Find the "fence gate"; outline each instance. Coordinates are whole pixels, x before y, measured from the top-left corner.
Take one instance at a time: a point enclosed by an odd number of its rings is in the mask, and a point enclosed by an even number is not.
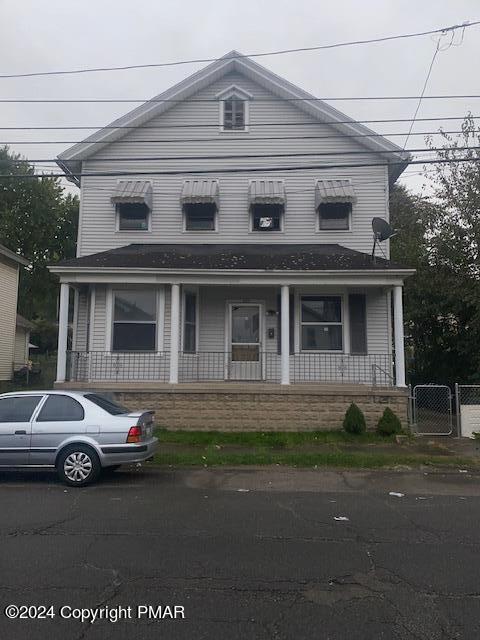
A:
[[[412,399],[412,426],[415,432],[421,435],[451,435],[453,430],[452,413],[452,395],[449,387],[445,385],[416,385],[413,390]]]

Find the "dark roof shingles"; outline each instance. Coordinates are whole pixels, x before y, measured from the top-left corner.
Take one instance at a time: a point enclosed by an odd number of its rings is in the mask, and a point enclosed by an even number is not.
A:
[[[334,244],[151,244],[132,244],[126,246],[91,255],[59,262],[59,266],[71,267],[179,269],[220,270],[257,270],[270,271],[275,270],[298,271],[322,270],[391,269],[407,268],[379,257],[373,262],[370,255]]]

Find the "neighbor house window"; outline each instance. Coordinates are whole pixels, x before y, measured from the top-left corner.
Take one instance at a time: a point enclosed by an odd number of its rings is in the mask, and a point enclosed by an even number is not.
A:
[[[147,290],[114,291],[113,318],[113,330],[112,351],[154,351],[156,347],[157,321],[157,303],[155,291]]]
[[[255,231],[280,231],[282,227],[282,221],[284,209],[284,206],[279,204],[251,204],[252,228]]]
[[[246,124],[246,101],[238,97],[233,95],[223,101],[223,130],[245,130]]]
[[[195,292],[185,291],[184,295],[183,320],[183,351],[187,353],[195,353],[197,350],[197,295]]]
[[[343,347],[342,304],[341,296],[301,296],[301,348],[305,351],[342,351]]]
[[[216,225],[216,220],[217,208],[215,202],[210,202],[206,203],[197,203],[185,204],[183,205],[185,220],[185,231],[215,231]]]
[[[118,218],[118,229],[121,231],[147,231],[149,228],[149,218],[150,212],[148,206],[144,203],[118,203],[116,206]]]
[[[319,230],[348,230],[350,227],[350,217],[352,209],[352,204],[349,202],[333,202],[329,203],[321,203],[318,208],[319,222]]]

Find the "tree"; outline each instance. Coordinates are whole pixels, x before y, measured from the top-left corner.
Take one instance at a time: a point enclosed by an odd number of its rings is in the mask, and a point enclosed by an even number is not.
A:
[[[58,289],[58,280],[48,272],[47,266],[65,258],[74,257],[75,252],[78,222],[78,197],[66,194],[58,179],[52,178],[33,178],[34,167],[23,161],[20,156],[9,151],[6,146],[0,150],[0,174],[4,175],[21,174],[27,176],[23,179],[16,177],[0,178],[0,242],[29,260],[29,266],[21,271],[18,308],[20,313],[31,319],[55,320]]]
[[[405,316],[407,335],[413,356],[414,367],[410,372],[411,382],[431,382],[452,384],[456,381],[480,382],[480,270],[479,259],[480,237],[480,166],[479,162],[457,163],[451,161],[462,156],[474,160],[479,159],[478,150],[471,147],[479,144],[479,134],[469,116],[463,124],[461,137],[454,139],[443,133],[444,147],[438,156],[447,162],[436,166],[433,181],[433,193],[428,199],[415,196],[402,187],[394,187],[391,196],[391,210],[393,226],[401,230],[392,240],[392,259],[417,268],[417,275],[407,280],[405,290]],[[458,148],[467,147],[467,152]]]

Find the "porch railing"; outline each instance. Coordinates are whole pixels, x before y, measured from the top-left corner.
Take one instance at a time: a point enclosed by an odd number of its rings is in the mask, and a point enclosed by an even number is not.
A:
[[[356,355],[329,353],[301,353],[290,354],[290,383],[346,383],[391,386],[393,382],[393,359],[391,354],[378,354]],[[67,355],[67,380],[82,382],[110,382],[146,381],[169,382],[170,356],[168,352],[127,352],[115,353],[103,351],[69,351]],[[179,363],[178,376],[179,382],[235,381],[254,381],[274,383],[280,383],[281,375],[281,356],[275,352],[257,352],[252,358],[252,351],[234,352],[215,352],[179,353]]]

